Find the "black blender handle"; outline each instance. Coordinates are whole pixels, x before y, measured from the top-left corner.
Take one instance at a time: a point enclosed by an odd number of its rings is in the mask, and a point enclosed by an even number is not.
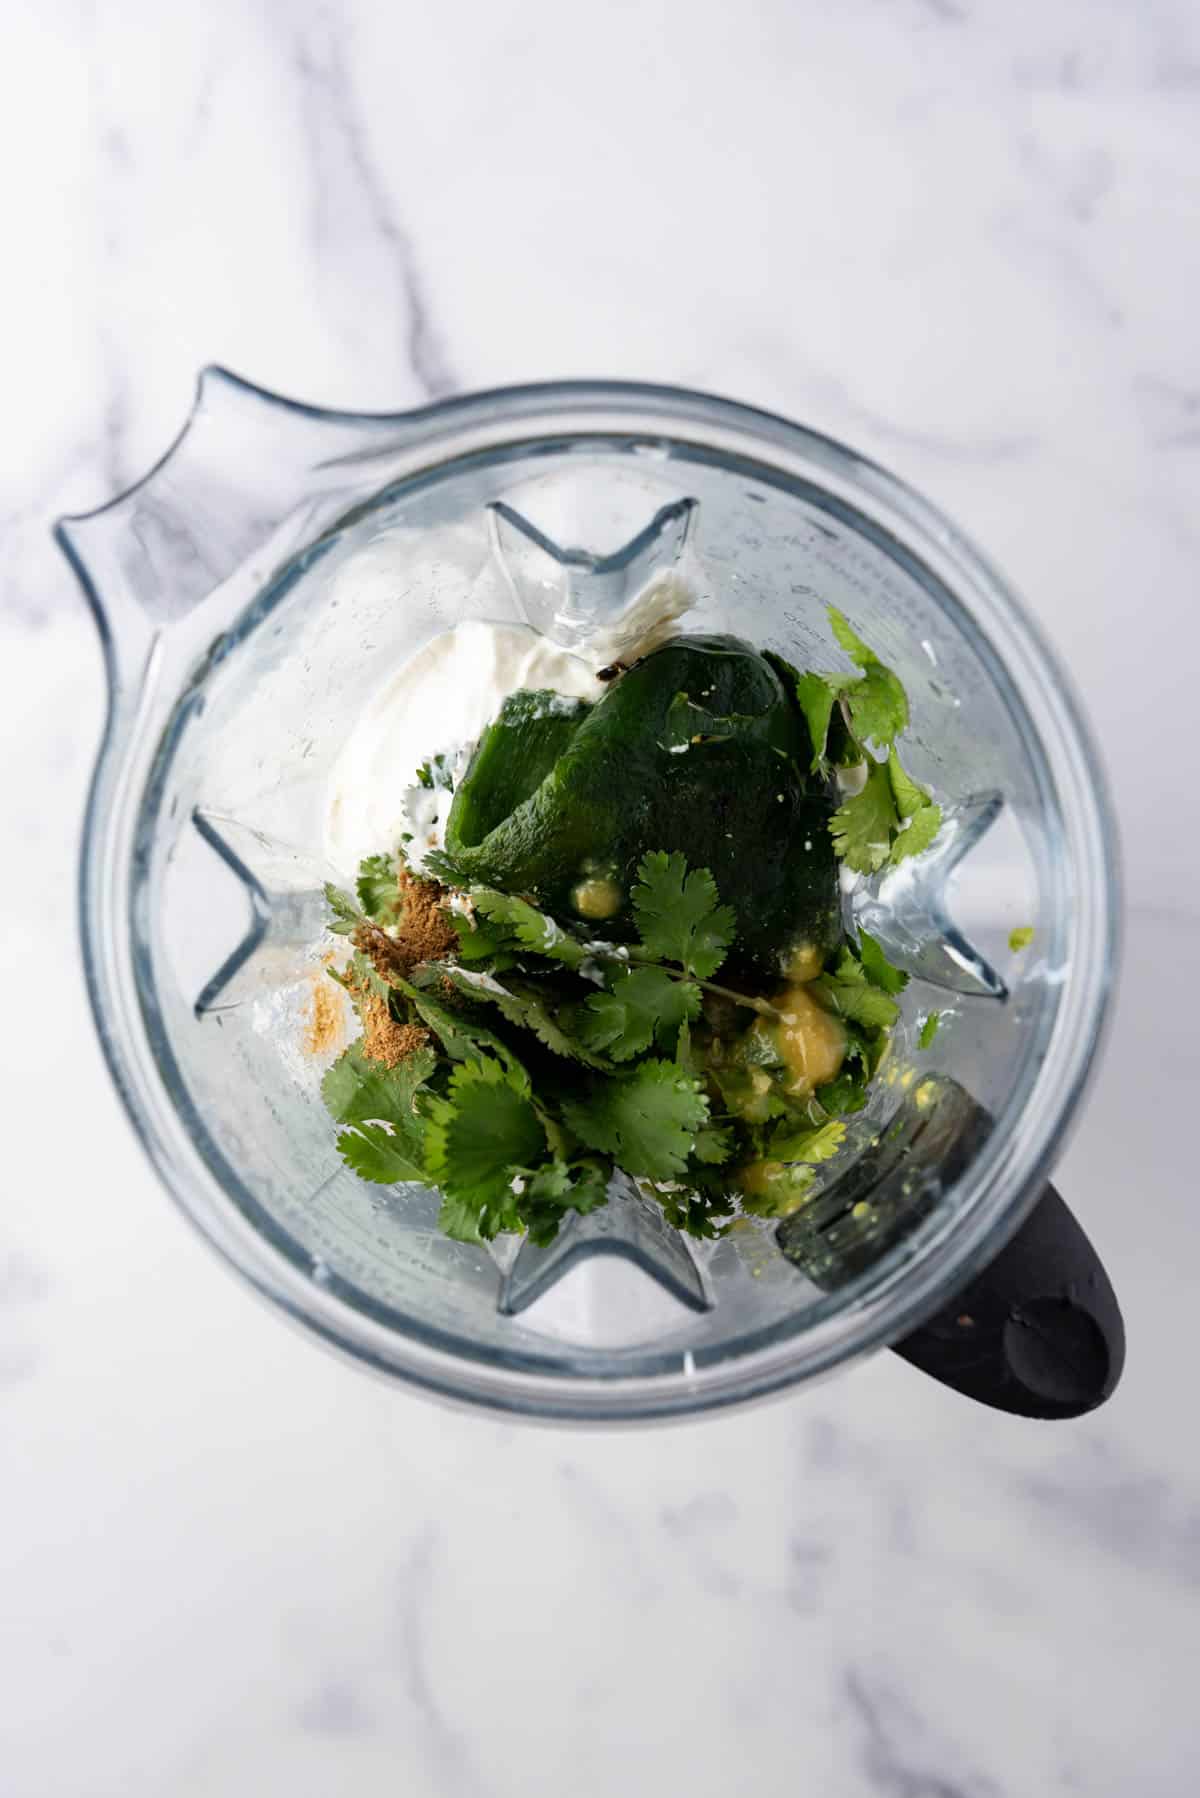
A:
[[[1015,1235],[954,1299],[893,1347],[903,1358],[942,1383],[981,1403],[1021,1416],[1057,1420],[1082,1415],[1109,1398],[1121,1377],[1126,1347],[1121,1315],[1109,1278],[1085,1234],[1055,1189],[1048,1186]],[[908,1236],[936,1209],[945,1190],[962,1174],[993,1130],[995,1120],[958,1081],[944,1074],[932,1074],[904,1094],[894,1112],[848,1169],[781,1223],[775,1237],[783,1255],[823,1291],[835,1291],[853,1281]]]
[[[1057,1191],[1048,1185],[1036,1206],[1003,1250],[948,1304],[892,1349],[910,1364],[969,1398],[1012,1414],[1041,1419],[1064,1419],[1083,1415],[1108,1399],[1120,1380],[1126,1354],[1123,1320],[1111,1283],[1091,1243]]]

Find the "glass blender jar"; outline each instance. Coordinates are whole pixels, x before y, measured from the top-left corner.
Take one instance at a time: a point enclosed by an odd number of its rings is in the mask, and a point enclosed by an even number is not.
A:
[[[889,1344],[952,1386],[1002,1408],[1039,1416],[1074,1416],[1108,1396],[1120,1374],[1124,1337],[1110,1286],[1083,1234],[1045,1180],[1092,1068],[1112,979],[1117,923],[1114,834],[1098,759],[1060,668],[998,574],[936,509],[847,448],[771,415],[692,392],[611,382],[535,386],[449,400],[400,416],[353,415],[304,407],[210,369],[175,447],[137,487],[101,510],[57,527],[100,626],[111,699],[86,822],[81,877],[82,931],[91,1001],[114,1080],[156,1168],[190,1219],[244,1277],[310,1329],[366,1363],[445,1396],[545,1418],[632,1419],[684,1414],[782,1389]],[[891,1083],[880,1082],[850,1157],[812,1203],[779,1225],[744,1219],[712,1244],[681,1239],[620,1176],[604,1209],[571,1221],[548,1249],[510,1238],[475,1246],[439,1234],[436,1193],[367,1186],[340,1162],[318,1088],[324,1062],[313,1032],[324,917],[323,821],[328,774],[353,722],[382,678],[436,633],[469,618],[523,622],[574,648],[656,580],[685,572],[693,603],[682,629],[733,633],[807,668],[829,660],[825,604],[838,605],[906,685],[913,714],[904,760],[942,802],[946,824],[932,852],[854,886],[846,905],[910,975]],[[944,1020],[931,1051],[917,1052],[916,1020],[936,1008]],[[1009,933],[1028,924],[1033,942],[1016,954]]]

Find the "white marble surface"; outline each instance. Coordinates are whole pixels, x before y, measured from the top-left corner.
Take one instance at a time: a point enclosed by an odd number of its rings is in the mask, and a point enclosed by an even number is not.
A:
[[[201,8],[15,0],[0,61],[5,270],[0,286],[0,739],[3,745],[3,1114],[7,1153],[0,1233],[0,1790],[6,1798],[370,1794],[810,1793],[825,1798],[1180,1798],[1196,1789],[1200,1467],[1191,1341],[1200,1218],[1188,1152],[1198,1070],[1195,686],[1200,459],[1200,22],[1189,1],[984,0],[424,6],[213,0]],[[220,1268],[167,1205],[111,1094],[83,1005],[72,917],[75,838],[103,700],[93,631],[47,532],[56,513],[93,506],[149,466],[182,421],[197,367],[210,359],[311,400],[387,409],[450,390],[580,372],[658,378],[722,390],[803,418],[871,451],[955,513],[1012,575],[1070,660],[1110,758],[1128,853],[1131,914],[1126,978],[1110,1053],[1061,1178],[1119,1280],[1131,1341],[1125,1385],[1106,1411],[1070,1427],[1039,1427],[971,1409],[886,1356],[816,1391],[694,1426],[631,1435],[541,1431],[448,1412],[356,1373],[286,1327]]]

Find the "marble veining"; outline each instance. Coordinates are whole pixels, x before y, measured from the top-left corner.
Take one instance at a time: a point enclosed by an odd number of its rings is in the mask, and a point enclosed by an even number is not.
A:
[[[386,246],[394,265],[395,286],[406,321],[403,347],[423,398],[433,400],[452,392],[461,385],[448,362],[432,318],[412,238],[397,215],[390,188],[373,159],[335,23],[329,20],[318,44],[311,44],[303,33],[298,34],[291,61],[297,77],[295,93],[305,141],[312,198],[313,243],[320,258],[337,256],[342,231],[366,234]]]
[[[845,1701],[856,1722],[860,1736],[859,1751],[863,1770],[876,1791],[899,1798],[1000,1798],[1001,1788],[992,1778],[971,1772],[948,1776],[936,1770],[942,1757],[923,1742],[929,1728],[900,1693],[875,1683],[856,1667],[847,1667],[843,1683]]]
[[[0,452],[0,803],[8,879],[0,883],[6,1179],[0,1215],[1,1790],[31,1798],[405,1793],[406,1798],[762,1793],[764,1798],[1191,1798],[1200,1764],[1193,1676],[1200,1644],[1200,1470],[1186,1353],[1200,1241],[1189,1124],[1200,1074],[1190,1000],[1200,978],[1195,868],[1196,493],[1200,470],[1200,14],[1185,0],[1065,0],[1033,9],[966,0],[759,0],[753,5],[375,7],[366,0],[213,0],[202,9],[16,0],[0,65],[0,141],[6,184]],[[1123,828],[1130,915],[1124,987],[1094,1097],[1057,1174],[1111,1267],[1128,1316],[1129,1370],[1113,1404],[1072,1427],[1043,1427],[971,1409],[886,1355],[810,1392],[698,1424],[621,1433],[542,1430],[442,1409],[342,1364],[266,1309],[203,1250],[169,1204],[123,1121],[85,1012],[73,921],[76,833],[104,710],[100,654],[50,522],[97,505],[146,471],[180,428],[199,367],[215,360],[275,389],[330,406],[392,411],[506,381],[601,373],[709,387],[802,418],[883,462],[943,505],[1010,575],[1071,667],[1108,762]]]

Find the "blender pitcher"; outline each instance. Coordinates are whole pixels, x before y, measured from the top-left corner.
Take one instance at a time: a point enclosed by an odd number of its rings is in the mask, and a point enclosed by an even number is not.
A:
[[[1076,1416],[1107,1397],[1122,1370],[1122,1324],[1110,1286],[1084,1235],[1045,1180],[1093,1064],[1111,983],[1117,922],[1114,837],[1098,760],[1060,669],[999,576],[937,510],[851,450],[768,414],[692,392],[610,382],[544,385],[455,399],[390,418],[314,410],[209,369],[179,441],[142,483],[103,509],[57,527],[100,625],[111,699],[86,822],[80,892],[90,998],[112,1074],[152,1161],[192,1221],[245,1277],[309,1328],[369,1364],[446,1396],[536,1416],[616,1420],[682,1414],[781,1389],[887,1344],[949,1385],[1006,1410],[1044,1417]],[[469,618],[526,623],[568,649],[620,637],[641,596],[669,584],[688,608],[680,629],[733,633],[807,668],[829,661],[824,606],[837,605],[906,684],[913,718],[904,761],[943,804],[945,824],[931,852],[848,886],[845,908],[910,976],[890,1063],[817,1195],[782,1222],[740,1218],[714,1242],[691,1242],[621,1174],[601,1210],[571,1218],[549,1248],[511,1237],[483,1246],[439,1233],[436,1194],[421,1186],[371,1187],[341,1162],[318,1088],[345,1024],[324,968],[326,855],[323,830],[328,774],[353,722],[383,679],[434,634]],[[942,1024],[930,1049],[919,1048],[919,1021],[936,1009]],[[1018,953],[1008,937],[1025,925],[1034,936]]]

